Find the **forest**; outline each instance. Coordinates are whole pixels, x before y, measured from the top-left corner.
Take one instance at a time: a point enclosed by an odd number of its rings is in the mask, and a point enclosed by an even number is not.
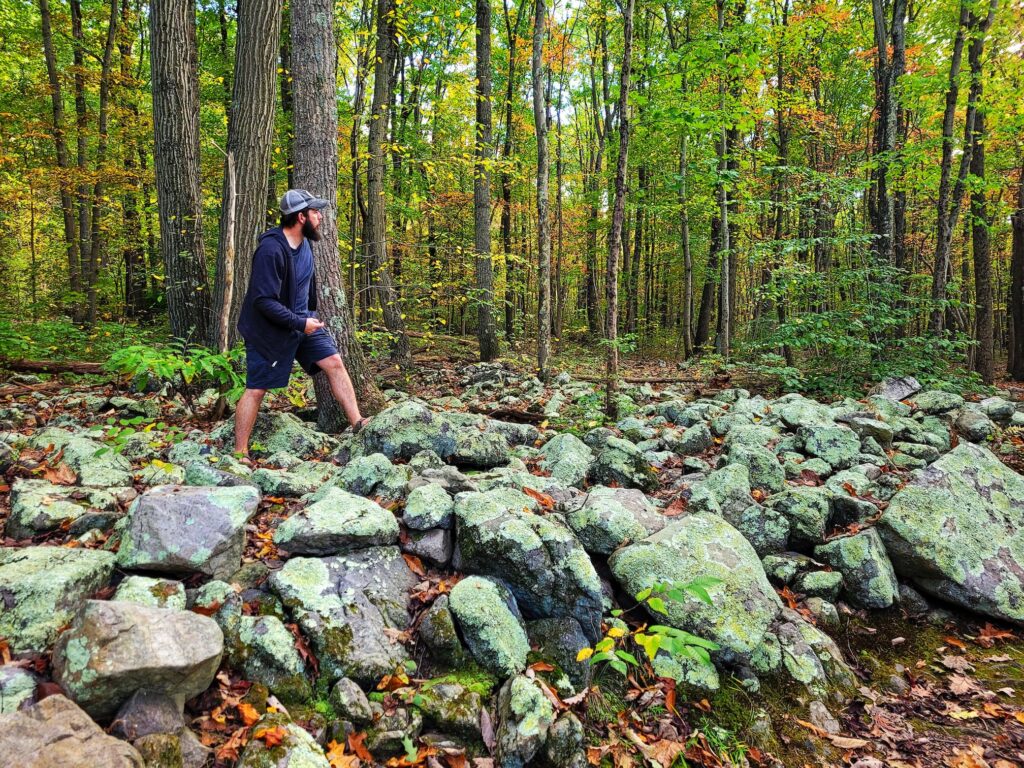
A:
[[[1024,0],[118,0],[0,0],[0,765],[135,768],[690,768],[1013,768],[1024,761]]]
[[[1024,261],[1021,5],[1013,2],[689,2],[653,4],[503,2],[420,7],[413,2],[313,3],[232,3],[26,2],[10,1],[0,16],[3,42],[2,147],[3,312],[10,357],[40,357],[18,347],[19,323],[64,320],[88,330],[106,322],[162,326],[162,337],[229,348],[238,340],[235,326],[257,234],[278,222],[277,197],[293,186],[330,196],[329,235],[316,254],[346,328],[340,332],[400,362],[409,358],[408,332],[477,336],[485,361],[508,347],[530,355],[544,372],[551,352],[579,343],[682,360],[701,354],[747,362],[776,377],[824,392],[843,392],[896,372],[960,382],[1024,376]]]

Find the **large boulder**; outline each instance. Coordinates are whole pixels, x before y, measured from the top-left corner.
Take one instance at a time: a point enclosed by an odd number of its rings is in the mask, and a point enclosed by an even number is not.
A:
[[[115,555],[104,551],[55,547],[30,547],[21,549],[0,549],[0,637],[7,639],[13,653],[42,653],[53,643],[62,627],[69,623],[84,600],[109,582],[115,563]]]
[[[7,536],[16,539],[30,538],[38,534],[55,530],[80,518],[89,513],[106,513],[107,522],[112,523],[119,514],[119,504],[124,498],[129,500],[136,494],[133,488],[109,489],[74,487],[55,485],[45,480],[16,478],[12,484],[10,501],[11,511],[5,531]]]
[[[93,717],[105,718],[115,713],[130,695],[141,689],[167,694],[181,706],[210,685],[219,666],[223,649],[223,634],[214,620],[196,613],[143,606],[134,603],[88,600],[69,629],[60,636],[53,655],[54,678],[75,702]]]
[[[815,557],[836,569],[843,577],[846,594],[853,603],[861,607],[873,609],[887,608],[899,601],[899,586],[893,569],[877,531],[872,527],[855,534],[836,538],[814,549]]]
[[[288,560],[282,569],[271,574],[270,585],[285,604],[305,636],[311,643],[319,661],[321,672],[331,680],[349,677],[363,684],[374,684],[409,658],[405,648],[392,636],[406,629],[409,619],[407,608],[408,594],[417,581],[397,547],[374,547],[334,557],[322,558],[299,557]]]
[[[478,576],[470,576],[457,583],[451,592],[449,600],[450,608],[468,648],[480,665],[502,677],[507,677],[523,671],[526,667],[530,644],[514,598],[507,588],[497,582]]]
[[[602,611],[601,586],[596,572],[585,550],[571,531],[551,518],[534,514],[529,511],[537,502],[521,492],[509,489],[497,489],[486,492],[460,494],[456,497],[457,567],[466,572],[502,579],[511,589],[523,614],[529,618],[568,616],[577,619],[590,641],[595,643],[599,636]]]
[[[59,766],[63,768],[145,768],[146,764],[137,750],[128,743],[107,734],[80,708],[64,696],[54,695],[44,699],[37,704],[24,710],[0,716],[0,762],[7,766],[22,768],[47,768]]]
[[[323,498],[289,517],[278,526],[274,534],[275,544],[292,554],[311,555],[333,555],[362,548],[395,544],[399,536],[399,526],[395,516],[373,501],[336,488],[330,488]]]
[[[316,430],[293,414],[279,411],[270,411],[264,410],[259,413],[252,432],[251,443],[267,454],[283,453],[305,458],[324,453],[331,449],[337,443],[333,438]],[[234,440],[234,416],[211,433],[212,438],[229,443]]]
[[[607,555],[624,544],[640,540],[661,529],[668,520],[650,503],[645,495],[637,489],[613,488],[594,486],[589,491],[582,504],[566,514],[566,521],[576,534],[587,551]]]
[[[218,487],[178,486],[156,486],[140,496],[131,506],[117,559],[118,565],[125,568],[180,574],[198,573],[223,579],[238,569],[245,541],[245,525],[256,511],[260,499],[259,492],[252,486]]]
[[[926,468],[915,473],[909,483],[893,497],[877,525],[896,573],[916,583],[924,592],[983,614],[1024,625],[1024,479],[1001,463],[988,449],[962,441],[958,446]]]

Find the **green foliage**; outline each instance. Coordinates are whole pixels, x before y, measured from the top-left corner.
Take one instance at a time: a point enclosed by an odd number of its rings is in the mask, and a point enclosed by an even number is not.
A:
[[[957,390],[976,389],[980,380],[961,366],[971,342],[964,334],[935,335],[923,328],[920,319],[936,308],[958,307],[958,302],[932,303],[923,287],[913,285],[929,277],[912,275],[888,266],[871,265],[823,274],[800,267],[776,269],[772,281],[764,288],[762,299],[785,308],[787,317],[762,339],[751,344],[749,350],[759,356],[755,371],[777,376],[783,387],[823,395],[863,395],[863,384],[893,376],[912,375],[926,386]],[[787,365],[778,352],[787,347],[798,361],[795,367]]]
[[[244,389],[244,376],[242,363],[245,349],[240,345],[223,354],[204,347],[187,347],[179,341],[165,346],[132,345],[114,352],[104,366],[111,372],[137,379],[151,378],[169,387],[183,397],[190,409],[197,394],[209,385],[215,387],[231,401],[237,400]]]
[[[639,667],[640,663],[634,654],[627,650],[626,646],[642,649],[648,661],[653,661],[659,652],[664,652],[677,659],[691,661],[703,666],[713,666],[709,651],[718,650],[719,646],[715,643],[674,627],[662,625],[643,626],[628,632],[620,618],[622,610],[615,610],[604,637],[594,647],[581,650],[578,656],[579,661],[589,658],[591,664],[603,663],[625,677],[630,666]],[[719,579],[708,577],[681,584],[659,583],[640,592],[635,597],[639,604],[646,604],[649,611],[666,615],[668,611],[665,600],[682,602],[689,596],[711,605],[712,601],[707,589],[721,583]]]

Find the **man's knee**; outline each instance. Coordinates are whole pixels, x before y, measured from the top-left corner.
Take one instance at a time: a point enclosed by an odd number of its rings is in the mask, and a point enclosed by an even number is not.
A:
[[[330,374],[330,373],[343,370],[344,366],[340,354],[334,354],[317,362],[317,366],[326,373]]]

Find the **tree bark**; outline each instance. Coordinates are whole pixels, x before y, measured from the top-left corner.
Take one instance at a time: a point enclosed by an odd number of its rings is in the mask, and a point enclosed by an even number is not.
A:
[[[618,113],[619,144],[615,178],[615,188],[607,263],[607,318],[606,323],[608,344],[606,363],[606,395],[605,410],[608,417],[613,420],[618,418],[618,400],[617,396],[618,380],[618,269],[623,240],[630,132],[628,99],[631,73],[633,37],[633,0],[626,0],[622,6],[623,26],[623,48],[617,109]]]
[[[199,118],[195,10],[192,0],[152,0],[150,6],[151,65],[154,137],[154,157],[160,225],[160,250],[165,267],[165,289],[172,335],[190,342],[208,343],[211,317],[203,232],[199,153]]]
[[[547,363],[550,350],[551,306],[550,276],[551,268],[551,249],[549,207],[549,162],[547,140],[547,112],[544,95],[543,64],[543,42],[547,12],[545,0],[535,0],[535,9],[532,57],[532,85],[533,109],[537,146],[536,194],[538,261],[537,350],[538,377],[544,382],[548,376]]]
[[[376,285],[376,290],[382,309],[385,326],[393,336],[391,358],[405,366],[410,360],[410,348],[400,304],[387,263],[387,235],[384,176],[385,172],[384,141],[387,134],[392,74],[396,55],[395,8],[394,0],[378,0],[377,9],[376,62],[368,141],[367,192],[368,196],[367,219],[369,272]]]
[[[499,346],[494,314],[493,267],[491,255],[490,213],[490,164],[492,157],[491,14],[490,0],[476,0],[476,144],[475,148],[476,162],[474,176],[474,233],[477,298],[477,334],[480,345],[480,359],[486,363],[499,355]]]
[[[338,130],[336,67],[336,47],[333,25],[333,0],[304,0],[290,3],[291,48],[303,54],[294,58],[292,69],[294,88],[294,121],[302,129],[295,132],[294,147],[294,184],[328,200],[329,204],[322,212],[321,239],[313,244],[318,290],[318,311],[337,344],[363,410],[372,412],[381,406],[383,400],[372,379],[355,336],[351,312],[345,292],[338,251],[336,200],[338,175]],[[326,377],[321,373],[314,377],[318,408],[318,427],[324,431],[339,431],[345,422],[342,412],[332,395]]]
[[[238,340],[237,323],[251,271],[251,254],[255,251],[258,234],[263,230],[276,106],[276,75],[283,2],[279,0],[246,0],[238,5],[234,82],[228,132],[227,153],[234,158],[234,190],[237,203],[234,219],[234,231],[229,233],[228,218],[222,215],[218,245],[218,267],[215,286],[216,318],[227,312],[226,336],[222,336],[226,327],[220,324],[213,337],[218,348],[229,348]],[[235,252],[241,258],[233,258],[232,275],[228,274],[227,250],[229,242],[233,242]],[[228,201],[229,175],[225,164],[222,201]],[[233,283],[234,289],[228,298],[229,282]]]

